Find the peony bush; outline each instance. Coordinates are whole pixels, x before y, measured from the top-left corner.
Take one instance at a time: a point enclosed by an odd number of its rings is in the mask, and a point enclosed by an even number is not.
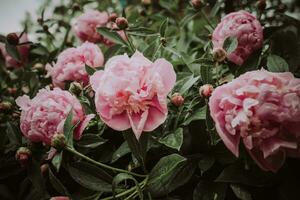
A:
[[[0,124],[1,128],[0,151],[0,200],[103,200],[118,199],[127,200],[141,199],[148,200],[256,200],[263,199],[286,200],[300,199],[300,49],[300,4],[296,1],[280,1],[260,0],[256,1],[206,0],[148,0],[80,1],[71,0],[58,3],[45,1],[37,11],[38,19],[27,16],[23,21],[24,29],[0,36]]]

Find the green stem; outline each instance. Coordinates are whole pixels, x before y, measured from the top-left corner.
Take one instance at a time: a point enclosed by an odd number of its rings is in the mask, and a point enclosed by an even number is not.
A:
[[[180,107],[175,121],[174,125],[173,129],[174,127],[174,130],[176,130],[178,126],[179,120],[180,117],[184,107],[182,104],[181,107]]]
[[[214,27],[210,22],[205,13],[201,10],[200,13],[201,15],[205,20],[209,26],[213,29],[214,29]]]
[[[100,167],[101,167],[111,170],[115,172],[125,173],[130,174],[134,176],[141,177],[147,177],[147,175],[143,175],[132,172],[126,170],[113,167],[110,166],[102,163],[100,162],[98,162],[88,157],[83,154],[82,154],[74,149],[67,146],[65,149],[66,150],[75,155],[77,155],[77,156],[82,158]]]

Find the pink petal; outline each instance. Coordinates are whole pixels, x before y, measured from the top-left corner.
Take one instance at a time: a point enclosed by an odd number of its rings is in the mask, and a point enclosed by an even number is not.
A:
[[[110,119],[104,118],[104,117],[100,115],[101,119],[110,127],[115,130],[119,131],[123,131],[129,129],[131,126],[126,112],[122,112],[124,113],[117,115],[113,115]]]
[[[76,140],[79,140],[81,137],[84,130],[92,118],[96,117],[95,116],[94,114],[90,114],[85,117],[85,118],[79,125],[76,129],[74,136],[75,141]]]
[[[128,117],[133,131],[137,139],[138,141],[144,129],[145,124],[148,117],[148,109],[141,114],[128,114]]]
[[[15,100],[16,104],[23,110],[28,110],[26,109],[30,108],[31,101],[29,97],[26,95],[22,95],[24,96],[19,97]]]
[[[100,85],[101,81],[101,78],[104,72],[105,71],[100,70],[96,72],[90,77],[90,83],[92,87],[93,90],[96,91],[97,91],[97,89]]]

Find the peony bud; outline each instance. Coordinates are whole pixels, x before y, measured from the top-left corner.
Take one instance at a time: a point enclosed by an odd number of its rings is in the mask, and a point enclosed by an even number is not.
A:
[[[43,19],[42,18],[38,18],[37,21],[41,26],[43,23]]]
[[[116,23],[119,29],[124,30],[127,28],[128,28],[128,22],[126,18],[122,17],[118,17],[116,20]]]
[[[21,166],[24,167],[27,165],[29,158],[30,160],[31,155],[31,151],[26,147],[20,147],[17,151],[15,156],[16,160],[20,162]]]
[[[142,4],[147,5],[149,5],[153,2],[150,0],[142,0]]]
[[[165,37],[161,37],[160,39],[160,43],[165,47],[167,43],[167,41]]]
[[[181,94],[177,93],[174,93],[172,96],[171,100],[172,104],[173,104],[178,107],[182,106],[184,103],[184,99]]]
[[[203,4],[201,0],[191,0],[191,4],[194,8],[194,9],[198,10],[199,9],[203,6]]]
[[[213,57],[214,60],[218,62],[223,62],[226,58],[226,54],[227,54],[225,50],[222,48],[215,48],[212,53]]]
[[[7,42],[11,45],[14,45],[15,46],[19,44],[19,38],[17,34],[15,33],[9,33],[6,37]]]
[[[214,89],[212,85],[210,84],[206,84],[202,86],[201,86],[199,90],[199,93],[201,97],[210,97]]]
[[[256,6],[258,10],[263,11],[266,7],[266,0],[260,0],[256,2]]]
[[[53,135],[51,142],[51,146],[55,148],[55,149],[59,151],[63,149],[66,145],[66,140],[64,134],[58,133],[57,133]]]
[[[1,112],[5,112],[6,110],[6,112],[11,110],[12,108],[12,104],[10,102],[4,101],[0,103],[0,110]]]
[[[79,4],[78,3],[75,3],[72,5],[72,9],[75,11],[80,11],[80,9],[81,9]]]
[[[12,95],[16,94],[17,90],[17,88],[15,87],[9,87],[8,89],[7,87],[7,92]]]
[[[80,95],[80,94],[83,90],[83,88],[81,84],[77,82],[72,82],[70,85],[69,91],[74,94],[76,95]]]
[[[109,17],[109,21],[111,22],[115,22],[118,17],[116,13],[111,13]]]
[[[49,200],[70,200],[70,198],[66,196],[59,196],[55,197],[53,197]]]

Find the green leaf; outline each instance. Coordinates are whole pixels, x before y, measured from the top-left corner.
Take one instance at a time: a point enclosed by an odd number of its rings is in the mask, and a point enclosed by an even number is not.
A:
[[[97,70],[94,68],[87,65],[85,65],[85,69],[86,71],[89,75],[93,75]]]
[[[127,142],[125,142],[127,141],[123,142],[121,146],[113,153],[111,163],[112,163],[116,161],[123,156],[131,152]]]
[[[104,139],[99,136],[95,134],[85,134],[81,137],[80,142],[79,140],[77,144],[79,147],[88,148],[95,148],[107,142],[107,139]]]
[[[128,144],[129,147],[131,151],[135,157],[144,168],[145,166],[145,159],[147,150],[148,138],[149,135],[147,134],[142,134],[138,141],[136,138],[136,137],[132,131],[131,130],[130,131],[126,131],[123,135]]]
[[[16,145],[16,146],[20,146],[22,142],[22,138],[21,134],[18,130],[18,129],[15,125],[10,122],[7,122],[7,136],[9,139],[10,143]]]
[[[52,159],[51,162],[53,166],[54,166],[57,172],[60,170],[61,165],[63,156],[63,152],[59,152],[61,153],[57,153]]]
[[[30,163],[27,169],[28,171],[28,176],[35,189],[39,194],[39,195],[44,196],[46,195],[46,188],[43,179],[40,167],[41,163],[34,158],[33,158]]]
[[[60,194],[62,195],[69,196],[70,196],[70,195],[67,189],[66,188],[61,182],[54,174],[51,169],[50,167],[48,170],[49,174],[49,178],[50,182],[55,190]]]
[[[252,200],[251,194],[246,190],[242,187],[236,184],[231,184],[230,186],[236,196],[237,197],[241,200]]]
[[[101,28],[97,28],[98,32],[103,36],[116,44],[125,45],[123,46],[128,46],[127,42],[123,40],[119,34],[117,32],[105,27],[99,27]]]
[[[73,134],[74,130],[76,127],[79,122],[80,124],[80,121],[78,121],[74,126],[72,122],[73,118],[73,109],[71,109],[67,116],[66,121],[65,119],[64,127],[63,129],[66,140],[67,147],[68,146],[72,148],[74,148],[73,145]]]
[[[72,163],[68,166],[68,170],[72,178],[78,183],[84,187],[94,191],[110,192],[112,191],[112,187],[111,182],[112,184],[112,178],[108,173],[103,170],[88,163],[80,162],[75,162],[77,163]]]
[[[159,34],[160,32],[161,37],[165,37],[168,24],[169,20],[167,17],[161,24],[159,30]]]
[[[269,71],[274,72],[288,72],[289,70],[289,66],[287,62],[282,58],[280,56],[274,55],[269,55],[267,59],[267,67]]]
[[[178,182],[174,185],[175,181],[173,181],[184,166],[187,160],[183,157],[177,154],[171,154],[160,159],[159,161],[150,172],[149,177],[148,188],[152,195],[154,196],[158,196],[167,194],[173,190],[180,185],[186,183],[182,180]]]
[[[143,194],[141,189],[139,185],[139,183],[132,175],[125,173],[121,173],[117,174],[114,178],[112,182],[112,190],[114,198],[115,198],[116,189],[120,183],[128,180],[132,180],[135,184],[137,188],[138,189],[136,189],[141,200],[142,198],[143,200]]]
[[[194,190],[193,195],[193,200],[225,200],[227,187],[227,184],[221,183],[216,183],[212,181],[200,181]]]
[[[189,124],[193,121],[200,120],[204,120],[206,119],[206,115],[207,107],[206,105],[198,109],[189,117],[184,121],[183,125],[185,125],[185,126]]]
[[[192,76],[183,84],[184,85],[180,88],[179,93],[183,95],[183,94],[189,90],[199,79],[201,77],[197,76],[197,77]]]
[[[208,84],[212,82],[212,67],[207,65],[201,65],[200,70],[201,79],[203,84]]]
[[[208,155],[204,155],[202,159],[198,162],[198,167],[202,170],[200,171],[205,172],[211,168],[215,162],[215,158],[212,156]]]
[[[175,133],[168,134],[168,135],[160,139],[159,142],[167,146],[168,147],[175,149],[179,151],[182,145],[183,141],[183,130],[182,128],[178,128],[175,132]]]
[[[14,45],[10,45],[10,44],[6,42],[5,47],[7,52],[11,57],[20,62],[21,60],[21,58],[17,48],[18,47]]]
[[[224,43],[223,47],[225,51],[229,54],[233,52],[237,47],[238,45],[238,41],[236,37],[227,37],[224,42]]]

